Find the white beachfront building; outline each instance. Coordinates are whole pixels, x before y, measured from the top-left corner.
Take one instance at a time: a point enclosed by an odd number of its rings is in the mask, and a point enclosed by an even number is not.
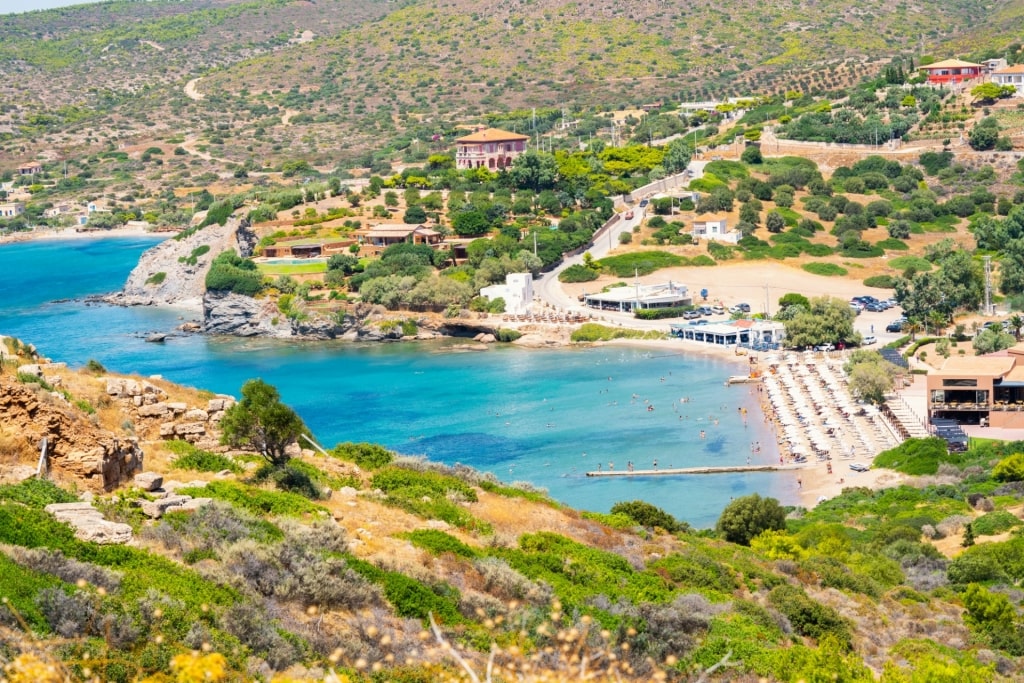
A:
[[[498,298],[503,298],[505,302],[505,313],[520,315],[527,313],[533,298],[532,273],[509,273],[506,277],[506,283],[488,286],[481,289],[480,295],[486,297],[489,301]]]
[[[1024,63],[1011,66],[999,69],[991,72],[990,77],[991,81],[1001,86],[1011,86],[1015,88],[1016,92],[1016,96],[1024,95]]]
[[[670,282],[651,285],[633,285],[616,287],[604,292],[598,292],[591,294],[584,293],[583,297],[584,305],[590,308],[623,312],[631,312],[635,309],[646,309],[665,308],[692,305],[692,299],[685,285]]]
[[[727,322],[703,324],[671,324],[671,335],[682,339],[711,345],[748,347],[756,349],[777,349],[785,337],[785,328],[782,323],[773,321],[742,319]]]

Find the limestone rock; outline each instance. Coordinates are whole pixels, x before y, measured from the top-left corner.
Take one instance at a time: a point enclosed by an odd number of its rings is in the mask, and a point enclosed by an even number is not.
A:
[[[145,491],[154,491],[162,486],[163,482],[163,476],[154,472],[145,472],[139,474],[134,477],[134,482],[135,486]]]
[[[205,424],[200,422],[190,422],[186,423],[179,423],[174,426],[174,435],[194,435],[205,434],[206,430]]]
[[[75,529],[75,537],[81,540],[103,544],[128,543],[132,538],[132,530],[130,525],[112,522],[103,518],[102,513],[95,509],[90,502],[78,502],[74,503],[52,504],[48,505],[43,509],[60,521],[67,523]]]
[[[165,438],[174,436],[175,432],[175,423],[171,422],[161,423],[159,430],[160,437]]]
[[[186,411],[183,419],[194,422],[198,421],[200,422],[205,421],[209,418],[207,411],[200,409],[192,409]]]
[[[166,404],[168,408],[176,414],[181,414],[185,412],[188,408],[187,404],[182,402],[169,402]]]
[[[26,364],[18,367],[17,372],[19,374],[31,375],[37,377],[43,377],[43,370],[39,364]]]
[[[144,501],[141,505],[142,512],[148,516],[155,519],[162,517],[164,513],[170,509],[179,507],[192,500],[191,496],[177,495],[170,495],[151,501]]]
[[[189,512],[195,511],[212,503],[214,499],[201,497],[202,498],[192,498],[174,509],[174,511]]]
[[[158,402],[152,404],[139,406],[138,415],[141,417],[165,417],[171,410],[167,403]]]

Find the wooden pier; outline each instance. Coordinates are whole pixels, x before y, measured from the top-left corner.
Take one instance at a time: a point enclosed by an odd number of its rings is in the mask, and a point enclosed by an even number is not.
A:
[[[630,471],[626,470],[594,471],[585,472],[587,477],[636,477],[707,474],[757,472],[790,471],[802,469],[810,463],[799,463],[801,464],[765,465],[715,466],[637,470]]]

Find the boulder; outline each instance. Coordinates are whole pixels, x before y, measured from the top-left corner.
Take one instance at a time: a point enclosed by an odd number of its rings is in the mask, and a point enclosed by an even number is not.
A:
[[[173,511],[192,512],[213,502],[213,498],[192,498],[179,506],[175,507]]]
[[[142,501],[141,508],[144,514],[155,519],[162,517],[164,513],[170,509],[179,507],[192,500],[191,496],[177,495],[170,495],[151,501]]]
[[[188,408],[187,404],[183,402],[168,402],[166,405],[176,414],[181,414],[185,412]]]
[[[166,403],[158,402],[147,405],[143,405],[138,408],[138,415],[141,417],[165,417],[171,410],[170,408]]]
[[[174,436],[176,424],[172,422],[167,422],[160,425],[159,433],[160,437],[165,438]]]
[[[495,335],[488,333],[481,335],[479,341],[484,344],[489,344],[497,342]]]
[[[162,486],[163,482],[163,476],[154,472],[145,472],[139,474],[134,477],[134,482],[135,486],[145,491],[154,491]]]
[[[19,374],[31,375],[37,377],[43,377],[43,370],[39,364],[26,364],[18,367],[17,372]]]
[[[207,407],[207,412],[212,413],[225,410],[225,399],[220,398],[209,399]]]
[[[209,417],[207,411],[200,409],[193,409],[185,411],[184,419],[193,422],[199,421],[200,422],[206,421]]]
[[[102,544],[121,544],[129,542],[132,538],[132,530],[130,525],[112,522],[103,518],[102,513],[94,508],[90,502],[78,502],[74,503],[52,504],[45,506],[45,511],[52,515],[57,519],[68,524],[74,528],[76,539]]]
[[[174,435],[198,435],[205,434],[206,430],[205,424],[201,422],[190,422],[186,423],[180,423],[175,425],[174,430]]]

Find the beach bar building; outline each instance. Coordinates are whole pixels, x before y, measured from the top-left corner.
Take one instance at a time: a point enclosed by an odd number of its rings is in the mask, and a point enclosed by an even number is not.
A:
[[[605,292],[591,294],[583,293],[583,301],[585,306],[602,310],[625,312],[631,312],[636,309],[652,309],[685,306],[693,304],[686,285],[676,284],[671,282],[651,285],[635,285],[613,288]]]
[[[929,371],[927,378],[928,415],[930,420],[954,420],[959,424],[968,424],[1007,428],[1024,428],[1024,344],[1018,344],[1010,349],[982,356],[952,356],[945,361],[940,369]]]
[[[670,330],[672,336],[686,340],[712,345],[745,347],[757,350],[778,350],[785,337],[785,329],[782,323],[771,321],[745,319],[727,322],[704,324],[672,324]]]

